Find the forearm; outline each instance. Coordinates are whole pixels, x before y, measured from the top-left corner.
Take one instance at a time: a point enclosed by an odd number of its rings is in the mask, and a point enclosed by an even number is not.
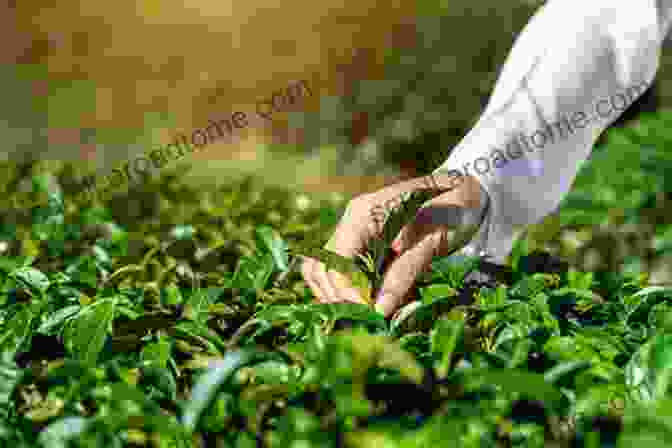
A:
[[[485,111],[476,124],[453,151],[448,159],[436,172],[457,172],[476,177],[487,191],[491,204],[478,244],[493,255],[497,262],[503,262],[513,243],[513,232],[516,227],[536,223],[558,206],[601,132],[647,89],[656,74],[662,42],[670,26],[670,1],[646,1],[625,5],[605,1],[551,0],[534,15],[517,40],[504,66]]]

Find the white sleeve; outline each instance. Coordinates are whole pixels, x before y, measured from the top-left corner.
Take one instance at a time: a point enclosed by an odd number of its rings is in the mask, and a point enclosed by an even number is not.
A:
[[[520,227],[536,223],[555,209],[569,190],[581,165],[587,158],[598,136],[614,121],[649,87],[657,72],[661,48],[672,19],[672,0],[644,0],[616,2],[612,0],[550,0],[536,12],[517,38],[499,76],[486,109],[474,126],[454,149],[450,156],[435,172],[461,173],[475,176],[487,192],[489,202],[483,223],[471,241],[461,252],[466,255],[482,255],[497,263],[504,263],[514,244],[515,233]]]

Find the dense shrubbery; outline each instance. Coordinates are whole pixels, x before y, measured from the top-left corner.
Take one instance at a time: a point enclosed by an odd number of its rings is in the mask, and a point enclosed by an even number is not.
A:
[[[646,286],[646,275],[580,272],[517,246],[499,280],[487,279],[488,266],[475,259],[455,257],[435,259],[432,271],[417,282],[417,299],[388,321],[364,305],[316,305],[296,269],[291,249],[318,247],[328,238],[344,205],[342,200],[330,203],[283,191],[262,189],[255,178],[217,190],[195,190],[181,183],[175,172],[103,204],[72,204],[68,198],[77,178],[71,169],[50,168],[56,176],[37,169],[27,175],[36,194],[48,196],[48,207],[3,211],[1,234],[0,376],[0,437],[4,445],[21,447],[112,446],[425,447],[435,443],[469,447],[537,447],[667,445],[672,437],[671,402],[668,396],[671,338],[670,289]],[[7,192],[20,185],[18,173],[6,169]]]

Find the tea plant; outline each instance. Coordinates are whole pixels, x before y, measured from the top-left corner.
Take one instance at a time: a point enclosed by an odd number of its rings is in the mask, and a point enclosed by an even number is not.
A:
[[[382,235],[363,259],[345,259],[318,248],[331,233],[344,204],[298,198],[291,192],[261,188],[255,179],[221,188],[197,190],[180,183],[174,172],[131,193],[83,207],[72,204],[66,182],[53,182],[49,173],[35,173],[34,193],[52,197],[49,207],[5,211],[0,219],[0,438],[3,446],[38,447],[150,446],[155,447],[426,447],[432,444],[466,447],[592,447],[667,446],[672,436],[669,389],[672,354],[672,289],[647,285],[645,275],[611,272],[581,272],[517,244],[502,280],[488,281],[484,260],[454,255],[434,259],[430,271],[415,283],[416,299],[389,321],[366,304],[317,304],[297,270],[302,254],[317,256],[373,292],[379,284],[381,259],[395,235],[428,198],[412,193],[387,218]]]

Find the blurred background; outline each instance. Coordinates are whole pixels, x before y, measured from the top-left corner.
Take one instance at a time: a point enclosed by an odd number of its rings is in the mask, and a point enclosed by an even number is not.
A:
[[[4,43],[0,50],[0,74],[4,96],[0,106],[4,159],[16,166],[19,177],[44,160],[71,162],[82,169],[107,173],[125,161],[169,142],[176,134],[206,127],[209,121],[224,119],[237,110],[253,114],[256,103],[299,80],[306,80],[314,95],[273,115],[273,121],[254,120],[231,141],[213,143],[185,159],[190,171],[181,179],[193,185],[221,184],[253,174],[266,183],[316,195],[336,193],[346,198],[410,177],[426,174],[442,163],[484,110],[500,69],[516,37],[543,1],[503,0],[470,0],[397,2],[368,0],[338,2],[280,1],[263,3],[202,0],[166,2],[143,0],[96,3],[77,0],[16,2],[9,0],[0,5],[0,30]],[[672,247],[672,230],[666,211],[672,198],[672,184],[664,178],[672,163],[669,144],[672,48],[667,44],[656,83],[601,138],[560,210],[520,235],[519,243],[546,250],[585,270],[623,270],[651,272],[653,282],[670,282],[669,252]]]

